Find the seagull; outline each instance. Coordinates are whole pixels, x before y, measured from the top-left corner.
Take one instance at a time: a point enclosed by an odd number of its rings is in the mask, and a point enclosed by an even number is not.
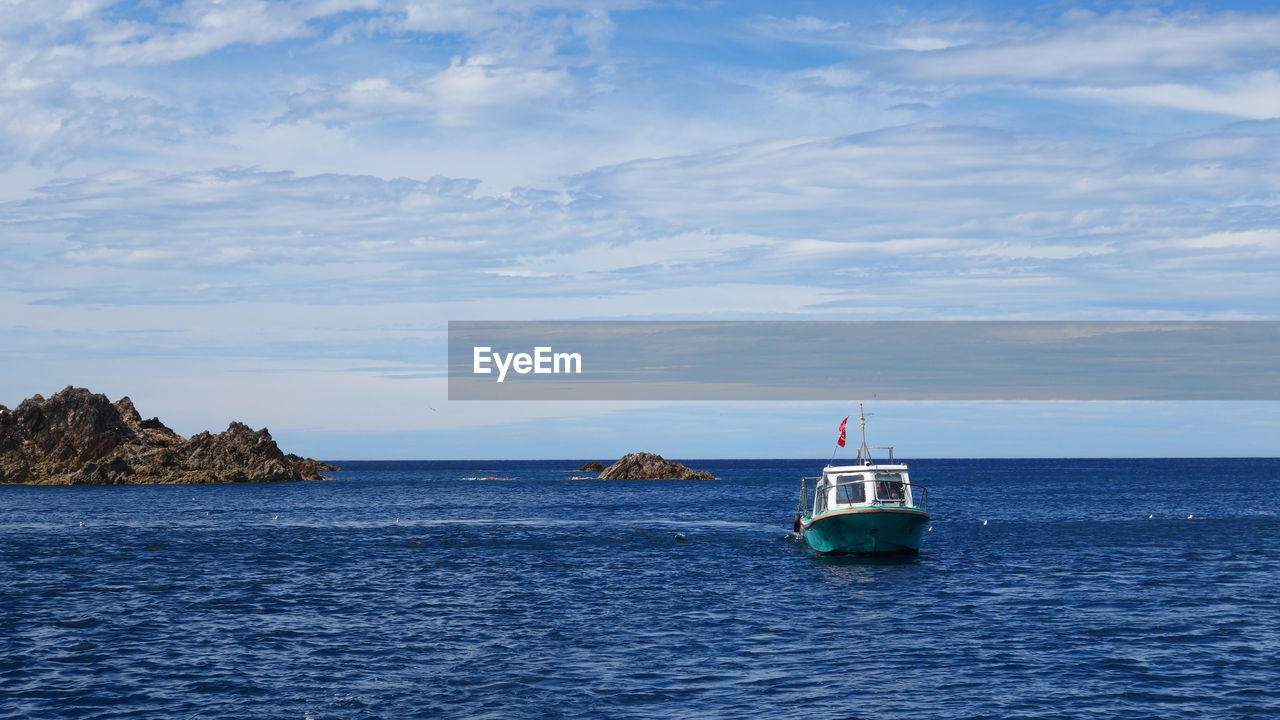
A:
[[[1193,514],[1189,514],[1187,517],[1188,520],[1193,519]]]
[[[928,531],[931,532],[933,531],[933,526],[929,526]]]
[[[1151,519],[1153,518],[1153,514],[1149,514],[1148,518]]]
[[[79,527],[84,527],[84,523],[82,521],[79,523]]]
[[[983,524],[985,527],[988,523],[988,521],[986,520],[985,521],[984,519]]]
[[[278,514],[273,516],[273,520],[278,520]]]
[[[680,541],[686,541],[687,539],[686,535],[681,532],[676,532],[674,538],[675,540]]]

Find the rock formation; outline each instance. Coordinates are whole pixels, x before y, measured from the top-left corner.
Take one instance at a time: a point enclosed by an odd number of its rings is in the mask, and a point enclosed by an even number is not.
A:
[[[696,471],[682,464],[666,460],[659,455],[648,453],[633,453],[625,456],[599,474],[600,479],[667,479],[690,480],[713,480],[718,479],[707,471]]]
[[[282,453],[265,428],[256,432],[240,422],[232,422],[225,432],[215,435],[205,431],[186,440],[155,418],[143,420],[127,396],[113,404],[103,395],[70,386],[46,399],[37,394],[11,410],[0,405],[0,484],[100,484],[276,482],[324,478],[320,471],[338,468],[309,459]]]
[[[340,471],[340,467],[325,462],[319,461],[309,458],[304,458],[293,453],[289,453],[284,456],[299,472],[304,480],[315,479],[326,479],[321,473],[326,472],[335,472]]]
[[[581,467],[576,468],[575,471],[597,472],[598,473],[605,470],[605,466],[601,463],[596,461],[585,462]]]

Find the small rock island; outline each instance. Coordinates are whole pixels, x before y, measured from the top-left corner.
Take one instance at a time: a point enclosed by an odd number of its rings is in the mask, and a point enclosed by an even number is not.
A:
[[[585,463],[581,466],[575,469],[575,471],[595,472],[599,473],[605,470],[605,466],[601,463],[597,461],[590,461]]]
[[[327,479],[320,472],[339,470],[330,464],[282,452],[266,429],[255,431],[241,423],[232,421],[226,431],[216,435],[204,431],[186,440],[155,418],[143,420],[127,395],[114,403],[86,389],[70,386],[46,399],[37,393],[11,410],[0,404],[0,484],[65,485],[252,483]]]
[[[664,479],[687,480],[718,480],[711,472],[694,470],[678,462],[668,461],[656,454],[642,452],[627,454],[600,473],[599,479]]]

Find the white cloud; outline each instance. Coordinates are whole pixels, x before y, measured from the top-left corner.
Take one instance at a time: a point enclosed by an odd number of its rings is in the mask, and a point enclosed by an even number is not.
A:
[[[885,256],[925,258],[932,257],[990,257],[1018,259],[1063,260],[1115,253],[1116,249],[1110,245],[1103,244],[1085,245],[1068,245],[1048,243],[1027,243],[993,242],[981,237],[961,238],[924,237],[920,238],[897,238],[872,242],[844,242],[807,239],[788,242],[779,248],[779,257],[797,259],[827,256],[833,261],[849,261],[858,258],[876,258],[877,263]]]
[[[1135,79],[1160,77],[1170,72],[1198,72],[1248,69],[1280,49],[1280,16],[1269,14],[1243,14],[1221,13],[1207,16],[1181,13],[1167,15],[1143,11],[1102,16],[1066,16],[1058,27],[1006,26],[1000,33],[976,38],[971,44],[929,52],[904,53],[893,60],[896,69],[906,77],[933,82],[996,80],[1039,81],[1052,83],[1106,81],[1117,84],[1129,84]]]
[[[301,0],[285,3],[256,0],[189,0],[155,7],[133,3],[19,3],[20,20],[0,26],[0,172],[10,162],[58,163],[94,155],[149,154],[146,145],[193,138],[202,143],[219,143],[228,129],[253,122],[260,134],[273,116],[293,119],[308,117],[333,125],[368,119],[382,124],[420,118],[443,127],[498,126],[558,111],[579,89],[575,71],[589,77],[594,66],[604,62],[615,26],[603,7],[594,4],[391,2],[368,0]],[[387,52],[400,38],[412,41],[455,33],[461,35],[460,58],[446,67],[426,57],[406,63],[407,53],[388,74],[361,72],[359,68],[383,67]],[[297,75],[307,62],[287,59],[289,52],[312,58],[336,51],[330,37],[358,37],[363,44],[353,55],[360,61],[320,75]],[[237,67],[247,48],[268,48],[280,64],[262,68]],[[190,71],[201,77],[194,83],[180,77]],[[206,72],[222,64],[231,71]],[[362,55],[380,44],[373,58]],[[331,78],[327,88],[316,77]]]
[[[1234,250],[1253,249],[1268,253],[1280,252],[1280,229],[1267,228],[1241,231],[1224,231],[1176,241],[1179,246],[1195,249],[1230,249]]]
[[[846,30],[851,26],[846,22],[837,22],[825,20],[810,16],[798,16],[790,21],[795,30],[803,32],[826,32]]]
[[[396,19],[388,19],[402,29],[430,33],[456,33],[477,34],[499,28],[502,22],[501,4],[468,2],[464,0],[441,1],[435,0],[408,0],[398,5],[402,16]]]
[[[1162,293],[1178,294],[1211,273],[1235,272],[1244,278],[1199,297],[1255,295],[1264,304],[1277,295],[1249,279],[1275,269],[1274,241],[1266,238],[1271,208],[1247,200],[1280,195],[1277,138],[1265,129],[1188,139],[1175,146],[1135,147],[1119,155],[1095,139],[1062,140],[976,128],[919,125],[846,137],[755,143],[702,154],[632,162],[571,178],[568,192],[485,193],[475,181],[440,178],[425,181],[330,174],[308,176],[241,168],[170,174],[132,171],[63,179],[25,201],[0,206],[12,269],[0,282],[49,302],[117,304],[273,301],[322,288],[317,302],[381,303],[400,298],[435,303],[511,297],[560,317],[584,312],[573,298],[592,298],[591,313],[625,313],[629,303],[650,313],[743,312],[775,301],[712,293],[687,306],[656,304],[666,288],[676,286],[808,288],[811,300],[776,306],[776,312],[948,313],[955,306],[974,312],[1096,312],[1095,307],[1140,307]],[[1203,246],[1167,238],[1215,238],[1234,254],[1206,256]],[[1163,277],[1145,274],[1153,267],[1171,268]],[[1246,147],[1248,164],[1233,162]]]
[[[47,82],[72,80],[90,68],[162,64],[198,57],[235,44],[258,45],[309,35],[308,20],[365,6],[361,1],[306,3],[273,3],[262,0],[188,0],[179,4],[158,8],[155,20],[109,19],[99,14],[118,3],[70,3],[62,13],[35,13],[7,26],[0,37],[9,36],[11,43],[25,51],[9,58],[7,71]],[[114,8],[125,14],[134,9],[124,5]]]
[[[939,50],[955,46],[960,43],[954,42],[940,38],[928,36],[896,37],[894,42],[897,47],[907,50],[916,51],[930,51]]]
[[[1280,75],[1274,69],[1229,79],[1222,88],[1213,89],[1177,83],[1123,87],[1105,87],[1087,86],[1068,89],[1071,95],[1117,103],[1126,103],[1164,107],[1256,119],[1280,118]]]
[[[811,91],[834,90],[842,90],[846,91],[866,87],[870,82],[870,75],[865,71],[860,71],[852,67],[838,65],[813,68],[790,73],[787,78],[792,84]]]
[[[928,97],[929,90],[948,98],[990,91],[1021,91],[1037,97],[1062,97],[1096,103],[1150,106],[1259,119],[1280,116],[1280,82],[1274,69],[1274,58],[1280,50],[1280,15],[1273,13],[1196,13],[1141,10],[1099,16],[1086,12],[1068,12],[1048,24],[1025,22],[986,27],[972,25],[953,32],[931,32],[935,27],[911,22],[897,28],[889,46],[906,49],[871,62],[885,71],[879,80],[895,79],[914,93]]]
[[[990,256],[1013,259],[1064,260],[1111,254],[1116,252],[1116,248],[1106,244],[1082,245],[1064,245],[1048,243],[995,243],[984,247],[967,250],[960,254],[974,256]]]
[[[881,108],[915,93],[886,81],[885,59],[994,48],[991,25],[908,22],[874,29],[885,47],[921,39],[969,44],[945,50],[903,52],[770,74],[758,84],[738,83],[729,94],[705,85],[721,119],[648,106],[635,86],[621,88],[630,100],[604,111],[581,107],[588,83],[561,44],[609,37],[615,20],[584,7],[496,4],[475,6],[471,18],[460,4],[415,5],[420,29],[458,33],[471,52],[454,59],[387,66],[382,73],[355,72],[330,88],[314,88],[318,76],[288,77],[291,122],[264,127],[272,112],[199,144],[200,98],[176,97],[170,106],[127,92],[140,75],[78,82],[60,104],[17,90],[29,110],[0,121],[17,158],[77,157],[89,145],[126,155],[134,175],[88,173],[77,166],[24,202],[4,205],[7,237],[21,237],[15,259],[39,271],[9,276],[27,292],[43,285],[60,303],[88,302],[91,269],[107,267],[121,274],[106,295],[118,303],[154,301],[216,303],[235,298],[277,299],[319,282],[340,285],[344,297],[374,302],[398,295],[468,300],[492,294],[645,298],[672,282],[802,286],[816,276],[826,303],[845,302],[847,278],[890,274],[902,284],[876,291],[878,306],[927,312],[958,301],[936,290],[945,283],[993,277],[989,303],[1034,297],[1022,284],[1099,284],[1089,292],[1129,303],[1143,282],[1125,287],[1106,272],[1173,261],[1193,248],[1159,240],[1257,228],[1270,221],[1257,204],[1279,194],[1276,136],[1260,126],[1148,144],[1137,136],[1065,135],[978,124],[926,123],[883,128],[894,116]],[[337,2],[271,6],[237,0],[223,6],[195,1],[172,7],[167,30],[136,19],[98,27],[100,44],[124,46],[203,27],[213,41],[269,44],[286,29],[320,38],[335,23],[311,23],[354,7],[364,19],[387,21],[372,34],[406,32],[408,12]],[[1151,36],[1187,39],[1188,16],[1071,16],[1043,29],[1024,28],[1009,47],[1110,39],[1118,26],[1146,28]],[[580,167],[629,160],[560,180],[549,169],[534,188],[494,191],[482,181],[508,166]],[[1241,87],[1219,85],[1240,102],[1274,93],[1275,71],[1260,71]],[[832,126],[882,128],[867,133],[806,136],[798,108]],[[821,19],[796,23],[795,32],[859,34],[855,25]],[[1213,38],[1238,31],[1239,16],[1215,15],[1207,22]],[[297,173],[214,166],[259,157],[266,168],[306,167]],[[256,39],[246,27],[265,13],[284,13]],[[458,179],[386,180],[398,176],[429,177],[444,163]],[[741,110],[753,102],[774,111],[759,118]],[[402,135],[380,136],[380,126],[395,123]],[[1121,92],[1132,87],[1103,83],[1089,88]],[[1235,48],[1223,56],[1234,62],[1252,51]],[[573,51],[590,58],[606,45]],[[545,118],[550,132],[529,131]],[[506,54],[480,51],[506,45]]]
[[[825,256],[834,260],[841,255],[846,260],[857,257],[894,256],[925,256],[943,254],[951,254],[971,244],[972,240],[939,237],[935,238],[896,238],[873,242],[843,241],[808,239],[793,240],[780,245],[776,251],[780,258],[794,260],[805,260]]]
[[[304,6],[292,6],[258,0],[188,0],[180,5],[162,12],[162,25],[157,26],[143,39],[135,39],[143,33],[136,23],[130,27],[131,35],[125,42],[98,42],[90,45],[89,58],[97,65],[144,65],[168,63],[199,56],[236,44],[261,45],[310,34],[305,22],[311,17]],[[110,34],[104,34],[92,39],[105,40],[112,39]],[[109,25],[106,29],[110,32],[116,28]],[[329,6],[331,12],[340,8]]]
[[[773,239],[756,236],[736,234],[723,235],[704,232],[689,232],[666,236],[608,243],[597,243],[565,252],[557,250],[515,257],[515,264],[492,270],[497,274],[515,277],[549,277],[562,276],[579,277],[589,273],[610,273],[618,271],[642,269],[648,272],[662,271],[677,267],[704,267],[727,263],[744,252],[772,245]]]
[[[5,0],[2,4],[5,18],[4,25],[12,30],[22,30],[61,23],[71,23],[84,20],[106,8],[116,4],[120,0]]]
[[[455,58],[448,68],[427,79],[423,84],[424,94],[431,99],[438,123],[445,125],[468,125],[493,117],[494,111],[511,112],[516,109],[530,109],[536,103],[556,103],[570,97],[573,82],[565,70],[500,67],[492,57],[472,57],[464,63]]]
[[[40,163],[48,162],[57,163],[70,159],[88,143],[131,137],[146,137],[157,143],[180,141],[187,131],[173,116],[170,110],[151,98],[142,96],[110,97],[95,93],[88,93],[72,98],[56,93],[48,96],[19,94],[15,97],[11,95],[0,112],[0,169],[8,162],[19,159]]]

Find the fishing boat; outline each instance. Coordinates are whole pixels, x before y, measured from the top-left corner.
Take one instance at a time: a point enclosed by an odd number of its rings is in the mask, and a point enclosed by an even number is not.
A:
[[[892,446],[869,447],[866,442],[866,420],[860,404],[862,439],[854,464],[834,465],[834,454],[820,476],[802,478],[794,529],[815,553],[838,555],[918,554],[923,529],[928,520],[926,487],[911,484],[907,464],[894,461]],[[879,463],[872,458],[872,449],[887,451],[887,462]],[[844,447],[846,419],[841,424],[837,447]],[[807,487],[812,487],[812,505]]]

